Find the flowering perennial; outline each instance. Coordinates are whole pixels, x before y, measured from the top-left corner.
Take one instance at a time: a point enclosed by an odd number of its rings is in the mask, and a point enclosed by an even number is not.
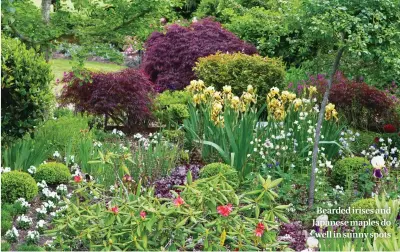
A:
[[[243,92],[240,98],[232,93],[232,89],[231,86],[224,86],[222,92],[216,91],[214,87],[210,86],[206,88],[205,83],[201,80],[194,80],[190,82],[190,85],[185,89],[193,94],[193,103],[197,105],[210,107],[210,116],[215,125],[224,126],[224,119],[223,115],[225,106],[232,109],[236,112],[240,112],[244,113],[250,108],[251,104],[255,104],[257,102],[255,93],[252,85],[248,85],[247,91]]]
[[[233,209],[232,204],[228,204],[226,205],[218,206],[217,208],[217,212],[221,215],[225,217],[229,216]]]

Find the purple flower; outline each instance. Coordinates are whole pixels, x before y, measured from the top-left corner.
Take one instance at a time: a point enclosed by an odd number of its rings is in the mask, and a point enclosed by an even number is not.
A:
[[[373,175],[377,178],[382,178],[383,176],[381,169],[374,169]]]

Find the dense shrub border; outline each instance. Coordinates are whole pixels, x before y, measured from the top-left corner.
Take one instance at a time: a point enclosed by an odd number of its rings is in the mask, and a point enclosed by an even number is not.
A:
[[[191,80],[195,79],[194,73],[192,69],[195,65],[195,63],[198,58],[217,53],[218,51],[231,53],[236,52],[242,52],[246,54],[254,54],[258,52],[255,47],[242,41],[236,36],[230,32],[222,28],[221,24],[214,22],[209,19],[205,19],[198,22],[194,22],[188,27],[184,27],[177,25],[172,25],[168,27],[166,33],[155,32],[150,36],[145,45],[146,50],[141,68],[149,75],[151,80],[159,86],[160,90],[164,90],[168,89],[175,90],[180,90],[187,86]]]

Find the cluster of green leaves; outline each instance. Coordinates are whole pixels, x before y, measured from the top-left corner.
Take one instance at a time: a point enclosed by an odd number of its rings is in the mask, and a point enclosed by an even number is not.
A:
[[[1,197],[5,202],[12,203],[19,198],[23,198],[29,201],[33,199],[38,193],[38,188],[35,181],[28,173],[17,171],[13,171],[2,174],[1,179]]]
[[[201,179],[193,182],[189,172],[186,185],[179,187],[184,204],[179,205],[175,204],[174,200],[154,198],[152,189],[141,193],[139,189],[128,197],[107,197],[97,185],[92,182],[80,184],[69,204],[64,216],[55,220],[55,228],[47,233],[57,236],[55,241],[59,249],[71,248],[96,250],[100,249],[113,250],[157,250],[161,249],[173,250],[182,249],[186,250],[193,249],[215,250],[234,249],[250,250],[283,248],[285,246],[276,241],[277,218],[287,221],[282,211],[288,206],[277,205],[275,201],[277,196],[274,190],[281,180],[274,180],[258,177],[253,190],[242,194],[237,194],[227,182],[225,177],[220,174],[209,178]],[[232,209],[226,217],[219,214],[216,207],[232,203]],[[255,237],[255,229],[260,222],[266,227],[261,237]],[[94,195],[98,200],[93,200]]]
[[[263,96],[267,94],[270,88],[274,87],[283,88],[283,82],[285,74],[284,67],[282,60],[278,59],[262,57],[258,55],[248,55],[238,52],[240,53],[229,54],[219,53],[205,57],[199,59],[194,69],[197,77],[205,82],[209,86],[214,86],[217,90],[221,91],[224,85],[228,85],[232,87],[233,93],[239,94],[246,91],[248,85],[252,85],[260,96]]]
[[[183,120],[189,117],[187,105],[191,97],[189,93],[185,91],[173,91],[167,90],[156,97],[153,102],[153,106],[152,110],[154,115],[161,123],[166,125],[167,128],[176,127],[182,124]]]
[[[370,83],[380,86],[394,80],[398,81],[400,66],[397,58],[400,48],[396,46],[399,42],[400,37],[397,31],[400,23],[400,16],[397,10],[400,6],[399,2],[395,0],[387,0],[378,2],[371,0],[360,2],[342,0],[326,1],[300,0],[284,2],[280,1],[249,1],[233,0],[229,1],[213,0],[202,0],[199,5],[195,15],[199,17],[214,16],[229,30],[235,33],[242,39],[255,45],[261,54],[273,57],[281,57],[288,65],[297,67],[301,65],[311,73],[327,73],[335,56],[336,48],[344,46],[347,48],[342,60],[341,69],[352,78],[362,76]],[[376,62],[381,63],[376,68]]]
[[[101,56],[113,56],[110,58],[114,60],[115,48],[123,49],[124,41],[126,36],[135,36],[139,43],[144,41],[153,30],[160,30],[162,27],[159,22],[160,18],[165,17],[171,20],[177,19],[177,15],[174,11],[174,7],[179,7],[183,5],[182,1],[178,0],[158,1],[142,2],[144,1],[110,0],[106,0],[101,2],[88,0],[74,0],[69,4],[57,4],[54,12],[50,13],[50,21],[47,25],[42,19],[41,10],[30,1],[14,1],[8,0],[2,2],[2,30],[9,35],[13,37],[18,37],[23,41],[34,47],[39,46],[46,48],[53,46],[56,42],[66,40],[81,45],[81,49],[86,53],[95,53]],[[109,47],[110,44],[115,47]]]
[[[240,182],[239,179],[237,172],[234,168],[226,164],[220,163],[212,163],[205,166],[200,170],[199,175],[200,178],[205,178],[214,176],[220,173],[224,175],[227,179],[227,181],[234,189],[238,188]]]
[[[30,166],[39,166],[44,161],[52,154],[48,144],[47,139],[33,139],[29,137],[25,137],[18,140],[8,146],[3,146],[1,155],[2,161],[2,165],[5,167],[9,167],[13,170],[18,170],[27,171]]]
[[[350,180],[353,188],[354,183],[360,188],[363,186],[361,182],[360,177],[364,174],[362,173],[367,173],[370,180],[372,179],[370,175],[371,175],[373,168],[369,161],[365,158],[361,157],[347,157],[336,162],[333,168],[331,176],[331,180],[334,185],[339,185],[347,187],[346,182]]]
[[[189,105],[189,118],[184,121],[184,128],[186,132],[186,137],[189,143],[192,143],[193,147],[196,145],[201,148],[202,156],[206,161],[221,161],[234,167],[238,171],[241,181],[252,170],[247,161],[247,155],[252,152],[253,147],[249,143],[254,140],[254,134],[251,134],[256,127],[262,109],[258,112],[253,104],[243,113],[234,109],[226,105],[222,115],[225,126],[218,125],[211,117],[212,103],[208,102],[197,106],[191,102]],[[256,170],[260,169],[257,166]]]
[[[18,40],[9,38],[2,36],[1,43],[1,70],[2,74],[1,81],[1,90],[2,94],[1,105],[3,110],[1,118],[2,137],[3,143],[7,144],[16,139],[20,138],[29,133],[49,116],[49,111],[53,101],[53,96],[50,83],[52,79],[51,70],[42,57],[33,50],[27,50],[25,45]]]
[[[89,122],[90,118],[85,115],[75,115],[68,113],[64,116],[61,116],[57,118],[53,118],[45,122],[42,126],[37,128],[34,137],[35,141],[40,142],[48,141],[46,142],[49,147],[52,155],[56,150],[64,156],[70,147],[72,152],[76,152],[78,145],[79,141],[83,138],[93,139],[93,132],[89,130]]]
[[[80,164],[82,171],[88,173],[94,177],[97,182],[107,186],[115,185],[124,175],[128,175],[132,176],[134,185],[141,180],[146,184],[153,182],[159,177],[168,175],[172,168],[174,168],[181,159],[187,154],[180,149],[182,142],[174,143],[164,140],[161,135],[157,134],[152,139],[148,138],[140,138],[132,147],[130,142],[124,137],[119,137],[113,133],[113,138],[108,138],[108,140],[101,143],[101,146],[94,146],[92,140],[87,139],[83,139],[79,142],[77,156],[78,163]]]
[[[46,181],[46,183],[51,185],[55,185],[63,183],[67,183],[69,182],[71,178],[71,174],[68,168],[68,167],[61,163],[53,162],[47,162],[49,163],[42,164],[38,167],[36,172],[34,175],[35,180],[39,182]]]

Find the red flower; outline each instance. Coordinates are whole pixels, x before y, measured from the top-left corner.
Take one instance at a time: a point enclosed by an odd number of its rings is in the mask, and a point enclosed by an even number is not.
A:
[[[397,130],[395,126],[391,124],[387,124],[383,126],[383,128],[384,132],[389,133],[395,133]]]
[[[141,211],[140,213],[140,217],[144,220],[146,217],[146,212],[145,211]]]
[[[379,137],[375,137],[374,140],[375,143],[379,143]]]
[[[119,212],[119,210],[117,206],[115,206],[111,208],[111,210],[116,216]]]
[[[179,207],[180,205],[185,204],[185,202],[179,195],[174,201],[174,205]]]
[[[82,181],[82,177],[78,175],[76,175],[75,177],[74,175],[74,180],[76,183],[80,183]]]
[[[263,235],[265,228],[264,224],[260,222],[260,224],[259,222],[255,230],[255,234],[257,237],[261,237]]]
[[[229,204],[225,205],[219,206],[217,208],[218,213],[223,216],[225,217],[229,216],[229,215],[232,211],[233,210],[232,205],[233,204]]]

